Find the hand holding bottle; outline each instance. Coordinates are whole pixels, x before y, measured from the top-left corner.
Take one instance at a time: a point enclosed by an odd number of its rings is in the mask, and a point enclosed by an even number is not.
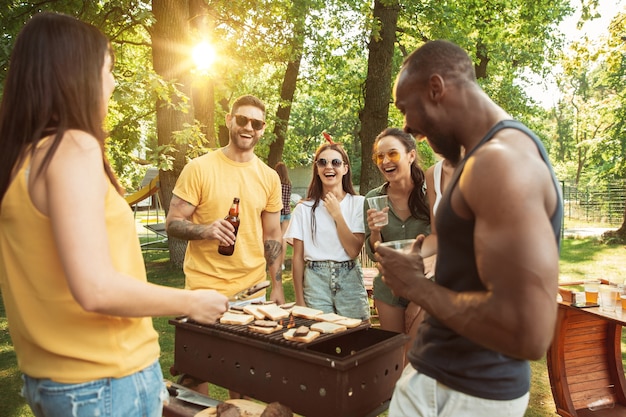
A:
[[[233,226],[235,237],[237,234],[240,222],[239,217],[239,206],[240,198],[235,197],[232,204],[228,214],[225,219],[228,222]],[[218,251],[221,255],[230,256],[234,253],[235,243],[229,245],[225,245],[219,244]]]

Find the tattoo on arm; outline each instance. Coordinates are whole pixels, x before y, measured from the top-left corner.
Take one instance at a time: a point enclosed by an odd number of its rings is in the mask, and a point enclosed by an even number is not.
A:
[[[264,253],[266,261],[268,266],[273,265],[277,258],[281,255],[282,251],[282,244],[275,240],[265,240],[264,243]]]
[[[167,229],[167,233],[173,237],[184,240],[198,240],[203,239],[201,235],[204,228],[204,225],[195,224],[189,221],[185,220],[177,220],[170,222]]]
[[[276,282],[282,282],[282,271],[279,267],[279,269],[276,273],[274,280]]]

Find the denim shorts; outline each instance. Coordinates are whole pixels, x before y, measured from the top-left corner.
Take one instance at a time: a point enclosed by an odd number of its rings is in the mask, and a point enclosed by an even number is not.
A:
[[[289,221],[291,218],[291,214],[281,214],[280,217],[280,223],[283,223],[285,221]]]
[[[337,262],[329,261],[307,261],[305,266],[303,288],[305,303],[308,307],[321,310],[325,313],[334,313],[344,316],[364,320],[369,319],[369,303],[363,280],[363,275],[360,265],[354,261]]]
[[[155,361],[152,365],[142,370],[123,378],[105,378],[82,383],[70,384],[59,383],[46,379],[38,379],[23,375],[24,385],[22,391],[22,395],[36,417],[143,417],[161,417],[163,405],[170,399],[165,386],[159,362]]]

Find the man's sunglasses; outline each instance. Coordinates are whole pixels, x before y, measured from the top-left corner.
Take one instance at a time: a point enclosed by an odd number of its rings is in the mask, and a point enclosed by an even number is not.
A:
[[[247,126],[248,122],[250,122],[253,129],[257,131],[263,129],[265,125],[264,121],[252,118],[249,118],[243,115],[235,114],[234,116],[236,122],[238,126],[243,127]]]
[[[343,166],[344,162],[340,159],[336,158],[329,161],[330,160],[328,160],[324,158],[321,158],[315,161],[315,162],[318,168],[325,168],[329,162],[332,166],[334,168],[339,168]]]
[[[387,152],[381,152],[374,154],[372,158],[375,164],[381,164],[384,162],[385,156],[387,157],[390,162],[396,163],[401,159],[401,155],[399,151],[397,150],[391,150]]]

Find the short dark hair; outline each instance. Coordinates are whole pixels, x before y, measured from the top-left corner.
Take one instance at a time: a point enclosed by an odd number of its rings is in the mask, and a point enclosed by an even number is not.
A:
[[[406,71],[408,76],[421,80],[428,79],[432,74],[437,73],[447,78],[452,80],[476,82],[475,68],[473,63],[467,52],[457,45],[452,42],[445,40],[433,40],[425,43],[409,55],[402,64],[401,71]]]
[[[237,98],[233,103],[231,111],[231,114],[235,114],[238,109],[243,106],[253,106],[258,108],[263,111],[265,117],[265,104],[258,98],[252,95],[244,95]]]

